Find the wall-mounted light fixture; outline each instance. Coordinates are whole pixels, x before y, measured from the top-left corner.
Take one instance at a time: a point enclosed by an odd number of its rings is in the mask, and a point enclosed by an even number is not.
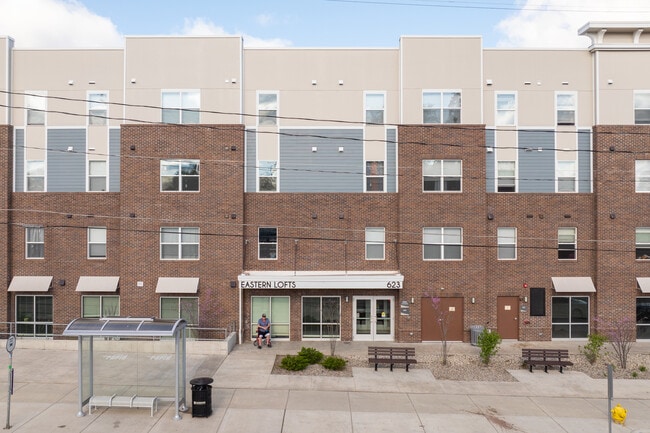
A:
[[[136,78],[131,78],[130,82],[133,84],[137,83],[136,82]]]
[[[411,304],[414,304],[415,302],[414,296],[413,298],[412,296],[410,300]]]
[[[318,218],[316,213],[312,213],[311,216],[312,219],[316,219]]]
[[[486,85],[491,86],[493,84],[493,80],[491,79],[486,79]]]
[[[344,84],[344,80],[340,79],[339,81],[338,79],[338,85],[340,85],[340,86]]]
[[[349,301],[349,297],[347,296],[345,296],[345,302],[348,303]]]
[[[230,281],[230,287],[232,288],[236,288],[237,286],[237,282],[235,281]]]
[[[613,212],[611,212],[609,216],[611,218],[609,219],[614,219],[616,218],[616,214]]]
[[[130,150],[132,151],[136,150],[136,146],[134,145],[130,145]]]
[[[489,220],[493,220],[494,219],[494,215],[492,213],[488,213],[487,215],[487,219]]]
[[[311,81],[312,86],[313,85],[317,85],[317,79],[316,81],[315,79]]]
[[[71,86],[74,85],[74,80],[69,80],[67,84]]]
[[[315,146],[314,145],[311,149],[312,152],[317,152],[318,148]]]
[[[95,80],[90,80],[89,79],[88,84],[92,85],[96,84]]]
[[[475,304],[476,301],[474,297],[471,298],[471,303],[474,304]]]
[[[59,281],[58,279],[58,284],[61,286],[65,286],[66,282],[66,280],[64,279],[60,279]]]

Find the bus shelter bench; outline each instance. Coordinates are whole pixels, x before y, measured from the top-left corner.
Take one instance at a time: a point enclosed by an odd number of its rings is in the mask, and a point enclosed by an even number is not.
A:
[[[91,415],[93,407],[97,408],[100,407],[118,407],[141,408],[147,408],[151,409],[151,417],[157,409],[158,397],[147,397],[135,395],[129,396],[118,396],[114,394],[110,396],[96,395],[90,397],[89,404],[89,412]]]
[[[396,364],[404,364],[407,372],[409,371],[409,365],[413,364],[417,364],[417,360],[415,358],[415,347],[406,347],[370,346],[368,349],[368,362],[374,364],[375,371],[377,371],[378,364],[390,364],[390,371],[393,371],[393,366]]]
[[[544,366],[544,371],[548,374],[548,366],[559,367],[561,373],[563,373],[563,367],[574,365],[569,359],[569,353],[567,349],[541,349],[523,348],[522,353],[523,363],[529,367],[529,371],[532,373],[534,366]]]

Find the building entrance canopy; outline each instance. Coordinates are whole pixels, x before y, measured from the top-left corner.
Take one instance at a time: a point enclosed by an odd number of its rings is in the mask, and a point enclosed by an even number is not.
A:
[[[346,272],[342,271],[320,272],[287,272],[283,271],[261,272],[251,271],[238,275],[240,289],[321,289],[325,288],[332,289],[403,289],[404,276],[398,272]]]

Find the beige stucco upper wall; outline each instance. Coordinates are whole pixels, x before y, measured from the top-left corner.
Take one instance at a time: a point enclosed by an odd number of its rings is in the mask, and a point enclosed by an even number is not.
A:
[[[401,37],[401,78],[403,93],[403,116],[402,123],[411,124],[423,123],[422,98],[422,90],[439,90],[443,91],[456,90],[461,91],[461,123],[468,123],[477,124],[482,122],[481,115],[481,65],[482,39],[478,37]]]
[[[47,109],[46,124],[60,126],[85,126],[87,122],[87,92],[92,91],[108,92],[110,102],[123,103],[123,50],[14,50],[14,66],[13,77],[15,96],[13,100],[14,109],[13,114],[14,125],[21,126],[25,124],[24,98],[22,94],[32,91],[47,91]],[[109,106],[109,117],[122,117],[121,107]],[[119,119],[110,122],[113,126],[121,123]]]
[[[0,37],[0,90],[6,92],[11,90],[10,75],[10,68],[11,62],[10,58],[13,44],[13,40],[8,37]],[[0,124],[10,124],[9,109],[6,107],[10,105],[11,97],[8,93],[0,93]]]
[[[157,107],[161,107],[161,90],[196,90],[200,92],[201,123],[239,123],[241,108],[241,58],[242,42],[241,37],[126,37],[126,56],[125,81],[127,101],[135,101],[139,104]],[[127,111],[129,117],[154,122],[161,122],[161,109],[130,107]],[[230,113],[234,113],[229,115],[213,114],[208,111]]]
[[[586,50],[512,50],[496,49],[494,50],[485,50],[483,54],[484,78],[483,82],[484,98],[484,117],[486,125],[495,125],[495,93],[500,92],[515,92],[517,96],[517,126],[555,127],[556,92],[575,92],[578,98],[577,109],[577,127],[591,127],[593,120],[593,78],[591,54]]]
[[[360,122],[364,121],[364,91],[385,92],[385,123],[397,123],[399,118],[398,49],[290,49],[246,49],[244,53],[244,108],[248,115],[244,122],[251,126],[256,124],[257,104],[257,91],[278,91],[278,99],[279,117],[290,117],[295,119],[279,119],[279,126],[315,126],[314,121],[296,119],[301,118],[319,119],[317,126],[336,125],[340,127],[351,126],[325,122],[322,120],[337,120]]]

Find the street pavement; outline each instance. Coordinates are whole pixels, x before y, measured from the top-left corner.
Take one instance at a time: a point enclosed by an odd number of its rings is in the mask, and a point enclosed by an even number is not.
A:
[[[328,355],[329,342],[276,342],[272,348],[257,349],[251,344],[238,345],[228,354],[187,354],[187,401],[191,407],[192,391],[188,380],[198,377],[212,377],[212,414],[208,417],[192,417],[191,408],[177,421],[172,403],[162,401],[152,417],[149,409],[116,408],[94,408],[91,415],[84,406],[85,416],[78,416],[78,353],[54,341],[42,348],[22,348],[20,339],[13,353],[14,389],[8,404],[8,374],[0,375],[0,421],[10,432],[134,432],[297,433],[326,432],[359,433],[403,432],[424,433],[490,433],[494,432],[555,433],[609,432],[607,379],[593,379],[568,367],[562,375],[556,370],[530,372],[523,368],[510,371],[516,382],[485,382],[438,380],[432,371],[420,365],[412,366],[408,372],[397,366],[392,373],[388,368],[353,367],[351,377],[271,375],[276,355],[297,353],[302,346],[314,347]],[[131,352],[95,353],[95,392],[100,393],[118,389],[126,395],[173,394],[173,364],[167,354]],[[624,427],[613,423],[611,432],[650,433],[650,380],[615,379],[612,405],[619,403],[629,411]],[[498,353],[518,359],[522,344],[569,348],[572,356],[578,356],[578,343],[560,342],[529,343],[503,342]],[[365,356],[368,343],[337,342],[336,354]],[[417,356],[440,352],[439,344],[415,344]],[[478,353],[478,349],[466,343],[452,343],[450,353]],[[633,351],[646,354],[650,367],[650,343],[635,343]]]

